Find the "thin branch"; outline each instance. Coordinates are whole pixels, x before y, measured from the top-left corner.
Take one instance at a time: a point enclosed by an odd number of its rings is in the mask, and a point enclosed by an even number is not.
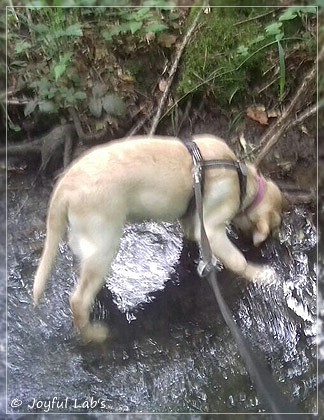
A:
[[[303,123],[306,119],[315,114],[318,110],[322,108],[324,104],[324,101],[323,101],[318,104],[313,104],[315,105],[311,106],[301,113],[298,116],[295,120],[291,121],[287,128],[288,129],[289,129],[296,126],[297,125]]]
[[[155,110],[153,109],[146,115],[145,115],[127,132],[126,137],[130,137],[136,135],[138,132],[151,117],[152,117]]]
[[[256,20],[265,16],[270,15],[268,14],[272,14],[277,10],[275,9],[272,10],[265,13],[261,14],[260,15],[249,18],[246,19],[233,24],[233,26],[237,26],[251,21]]]
[[[179,64],[179,62],[185,47],[197,25],[200,16],[204,7],[201,7],[194,20],[192,24],[184,38],[179,48],[170,72],[167,84],[162,96],[160,102],[158,109],[153,121],[149,134],[150,136],[154,134],[160,119],[163,108],[170,90],[171,85]]]
[[[306,94],[311,85],[316,83],[317,67],[317,63],[321,61],[324,57],[324,46],[317,57],[317,61],[306,76],[297,91],[291,102],[281,115],[276,124],[269,128],[260,141],[260,146],[264,145],[255,161],[255,165],[259,166],[261,162],[268,153],[271,148],[278,142],[284,132],[288,129],[303,121],[318,110],[318,106],[315,105],[303,112],[297,119],[292,122],[290,117],[295,113],[297,113],[297,107],[300,102],[304,100]]]

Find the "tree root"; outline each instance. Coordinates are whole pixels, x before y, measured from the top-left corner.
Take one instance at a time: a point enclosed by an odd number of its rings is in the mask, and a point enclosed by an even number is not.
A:
[[[0,148],[0,158],[9,157],[27,157],[37,157],[41,156],[41,162],[40,171],[44,170],[53,157],[57,155],[58,153],[62,155],[63,163],[65,168],[71,161],[75,135],[75,131],[73,125],[69,124],[54,127],[47,135],[26,144],[18,145]],[[61,147],[63,150],[63,156],[62,154]]]

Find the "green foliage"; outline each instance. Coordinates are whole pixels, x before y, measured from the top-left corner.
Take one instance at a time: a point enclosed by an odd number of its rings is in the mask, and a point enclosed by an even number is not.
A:
[[[262,78],[272,64],[267,58],[277,46],[279,70],[279,98],[281,102],[285,93],[286,79],[285,50],[302,40],[307,47],[307,42],[311,41],[316,45],[315,37],[305,30],[304,20],[317,14],[317,7],[293,7],[288,9],[250,8],[216,8],[204,17],[204,25],[197,38],[187,51],[185,58],[183,77],[179,85],[178,92],[182,97],[190,93],[197,92],[208,87],[208,91],[214,95],[220,103],[225,104],[244,101],[245,97]],[[273,21],[273,16],[279,12],[279,18]]]
[[[145,1],[143,7],[139,8],[132,8],[116,9],[111,15],[118,23],[111,24],[109,29],[102,31],[102,36],[108,41],[112,41],[114,37],[117,37],[129,33],[144,38],[146,34],[151,33],[155,34],[167,30],[168,26],[164,22],[164,15],[162,14],[171,10],[174,4],[168,1],[163,0]]]
[[[105,91],[105,87],[100,84],[96,84],[92,90],[92,97],[89,103],[89,109],[92,115],[99,119],[102,115],[103,111],[105,111],[107,115],[111,116],[120,117],[124,117],[127,112],[126,107],[122,99],[115,94],[107,94]]]
[[[261,51],[259,56],[252,54],[259,47],[252,45],[259,35],[259,28],[255,21],[235,29],[234,25],[245,17],[244,9],[224,8],[213,8],[209,14],[205,15],[202,27],[196,38],[190,45],[186,52],[183,68],[183,76],[178,88],[178,92],[181,96],[194,91],[205,90],[207,85],[207,91],[215,96],[220,103],[227,104],[232,101],[239,101],[246,92],[251,80],[261,76],[264,66],[264,52]]]
[[[56,112],[61,108],[78,103],[86,98],[86,94],[81,89],[81,84],[73,79],[74,55],[74,47],[83,35],[82,25],[77,21],[78,17],[72,9],[54,8],[41,8],[30,7],[25,9],[20,8],[8,10],[8,25],[9,31],[8,35],[9,69],[9,74],[15,73],[21,81],[26,83],[34,92],[36,98],[27,104],[24,111],[26,116],[38,109],[46,114]]]
[[[304,14],[317,14],[317,8],[313,6],[308,6],[310,7],[291,7],[287,9],[280,15],[279,20],[280,21],[284,21],[296,19],[297,17],[301,17]]]
[[[12,83],[24,88],[25,96],[34,98],[26,104],[24,112],[26,116],[38,111],[49,113],[56,113],[70,106],[79,107],[90,96],[93,115],[99,115],[104,110],[109,114],[115,106],[115,115],[123,115],[125,110],[120,111],[124,105],[121,99],[117,100],[113,95],[99,98],[91,98],[89,91],[94,84],[89,75],[89,60],[96,59],[96,69],[106,67],[106,77],[113,77],[118,68],[113,51],[116,45],[126,45],[129,51],[136,48],[136,43],[147,40],[146,36],[150,35],[149,41],[152,42],[152,36],[168,29],[166,17],[170,17],[171,22],[178,18],[177,12],[172,10],[175,3],[167,0],[151,0],[145,2],[142,8],[120,7],[81,8],[59,7],[38,7],[38,5],[46,5],[46,1],[35,1],[27,7],[8,7],[7,23],[8,27],[8,64],[9,84],[11,77],[15,79]],[[94,0],[84,1],[80,4],[96,4]],[[68,3],[58,0],[53,1],[57,5]],[[131,35],[133,42],[131,47],[128,41]],[[126,0],[119,5],[130,3]],[[73,1],[69,0],[69,4],[74,5]]]

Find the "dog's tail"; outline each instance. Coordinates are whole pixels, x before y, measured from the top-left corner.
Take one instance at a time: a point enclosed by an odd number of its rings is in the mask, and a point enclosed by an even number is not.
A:
[[[35,276],[33,290],[33,295],[34,305],[36,306],[43,293],[49,276],[52,270],[60,241],[63,237],[67,227],[67,207],[63,199],[60,200],[54,192],[54,194],[50,204],[47,218],[46,239],[40,262]]]

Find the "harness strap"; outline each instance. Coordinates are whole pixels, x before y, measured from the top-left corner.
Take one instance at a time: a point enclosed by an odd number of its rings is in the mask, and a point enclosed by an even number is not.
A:
[[[246,194],[247,180],[247,168],[245,164],[239,161],[227,160],[225,159],[221,160],[204,160],[197,144],[193,141],[186,141],[184,143],[191,155],[194,163],[199,169],[199,175],[203,192],[204,186],[204,173],[203,169],[213,169],[219,167],[227,168],[236,170],[238,175],[240,192],[240,208],[242,209],[244,199]]]
[[[223,297],[218,284],[216,276],[215,268],[212,263],[212,252],[203,221],[203,205],[201,187],[197,169],[194,173],[194,187],[197,211],[200,219],[201,241],[201,252],[203,260],[206,262],[205,266],[210,268],[207,277],[209,283],[213,291],[221,313],[237,345],[239,352],[246,364],[248,373],[254,384],[259,395],[264,401],[276,419],[283,419],[282,413],[286,413],[295,414],[297,419],[298,410],[284,398],[279,388],[266,367],[266,363],[253,351],[251,346],[238,327],[234,320],[231,312]]]
[[[201,240],[200,247],[204,265],[209,268],[207,275],[208,281],[213,291],[221,313],[237,344],[240,353],[246,364],[247,370],[254,384],[259,395],[264,399],[276,419],[283,419],[281,413],[296,413],[296,408],[291,404],[286,401],[272,377],[267,369],[264,361],[260,360],[259,356],[254,353],[250,344],[239,329],[234,320],[230,310],[223,297],[217,281],[215,269],[212,262],[213,254],[205,229],[203,219],[203,202],[201,184],[201,166],[192,153],[194,165],[193,177],[194,179],[194,188],[196,207],[200,222],[200,232]]]
[[[222,167],[236,170],[238,175],[239,180],[240,194],[240,208],[242,208],[244,197],[245,199],[247,184],[247,168],[245,164],[239,161],[225,160],[210,160],[204,161],[204,160],[200,163],[203,168],[208,169],[212,169],[216,167]]]

